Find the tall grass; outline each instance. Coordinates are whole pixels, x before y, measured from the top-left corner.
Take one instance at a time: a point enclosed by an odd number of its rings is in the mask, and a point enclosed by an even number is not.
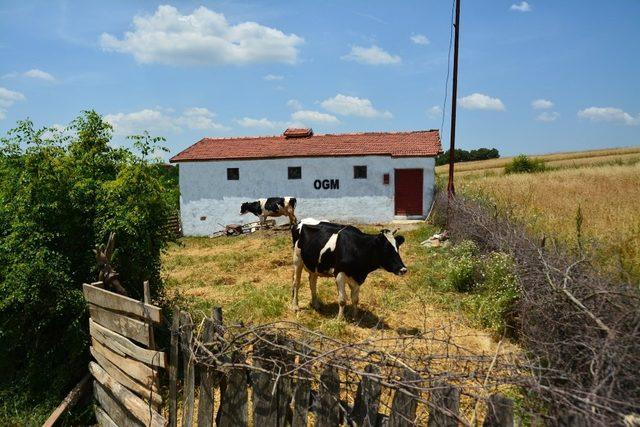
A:
[[[525,224],[535,234],[558,239],[577,249],[582,243],[595,242],[599,248],[598,257],[602,265],[613,271],[622,268],[628,278],[640,284],[640,164],[557,170],[539,174],[503,175],[462,179],[458,184],[459,191],[463,194],[482,199],[494,205],[512,218]],[[576,219],[580,216],[579,227]]]

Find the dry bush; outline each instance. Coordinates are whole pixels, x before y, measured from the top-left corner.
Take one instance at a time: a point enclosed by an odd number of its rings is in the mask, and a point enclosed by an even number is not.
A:
[[[538,373],[536,391],[554,414],[572,407],[578,410],[593,424],[621,423],[621,416],[640,411],[640,294],[635,286],[601,276],[586,255],[569,253],[562,246],[532,240],[521,227],[514,225],[490,208],[461,198],[451,199],[448,204],[447,195],[439,194],[437,202],[438,220],[448,220],[448,227],[454,240],[471,239],[484,251],[499,251],[511,254],[515,261],[521,296],[516,313],[521,343],[542,369]]]

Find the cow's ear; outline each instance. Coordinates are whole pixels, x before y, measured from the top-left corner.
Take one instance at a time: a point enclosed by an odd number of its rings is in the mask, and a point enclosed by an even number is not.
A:
[[[396,236],[395,238],[397,247],[399,247],[404,243],[405,239],[403,236]]]

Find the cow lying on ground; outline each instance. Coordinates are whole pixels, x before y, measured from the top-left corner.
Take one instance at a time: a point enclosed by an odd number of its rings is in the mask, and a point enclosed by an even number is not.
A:
[[[271,217],[288,216],[291,225],[295,224],[297,220],[295,216],[296,199],[292,197],[273,197],[265,199],[259,199],[258,201],[242,203],[241,207],[240,214],[245,214],[249,212],[259,217],[260,222],[263,223],[267,217]]]
[[[399,248],[405,239],[386,229],[381,230],[377,235],[367,234],[352,226],[336,224],[307,218],[301,221],[297,226],[292,228],[294,273],[292,289],[292,308],[298,311],[298,292],[301,282],[301,276],[303,268],[308,272],[312,299],[311,305],[315,309],[320,308],[316,287],[318,277],[335,277],[338,289],[339,312],[338,319],[343,319],[346,302],[345,288],[349,285],[354,315],[356,315],[360,287],[364,282],[368,274],[379,268],[383,268],[388,271],[397,275],[402,275],[408,272],[399,255]]]

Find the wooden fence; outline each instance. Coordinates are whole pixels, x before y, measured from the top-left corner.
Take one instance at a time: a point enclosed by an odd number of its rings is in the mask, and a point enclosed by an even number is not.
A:
[[[196,336],[191,316],[185,312],[176,312],[173,317],[169,375],[169,427],[178,426],[178,402],[181,401],[181,425],[205,427],[216,425],[222,427],[252,425],[258,427],[284,426],[303,427],[313,420],[313,425],[320,427],[331,427],[340,425],[401,427],[427,424],[432,427],[451,427],[465,424],[459,413],[460,392],[458,388],[445,383],[433,384],[428,401],[428,420],[418,419],[416,414],[419,403],[424,405],[424,400],[416,398],[416,388],[394,389],[390,407],[383,411],[381,397],[384,393],[384,386],[375,378],[379,368],[372,363],[364,368],[367,375],[362,376],[354,396],[347,396],[348,391],[341,388],[340,370],[329,364],[323,367],[319,378],[280,376],[279,371],[295,371],[296,364],[307,365],[318,362],[295,356],[285,348],[274,348],[270,343],[254,344],[251,361],[239,351],[232,351],[226,360],[227,366],[219,368],[210,363],[200,363],[197,357],[223,335],[222,311],[217,308],[212,317],[204,320],[200,334]],[[488,399],[483,426],[513,426],[513,401],[496,393]],[[416,383],[422,380],[408,368],[403,379],[406,384]],[[178,373],[180,363],[183,369],[181,388]],[[198,396],[197,415],[195,411],[195,395]],[[216,411],[214,395],[219,400]],[[177,395],[180,388],[183,396]]]
[[[144,301],[138,301],[101,288],[102,282],[83,285],[84,295],[89,307],[90,318],[89,323],[91,342],[90,352],[94,360],[89,363],[89,370],[94,379],[93,384],[94,397],[96,401],[95,414],[99,426],[163,426],[167,424],[165,418],[161,415],[162,401],[160,390],[160,370],[168,367],[166,354],[155,350],[153,325],[161,322],[160,308],[149,304],[149,284],[144,282]]]

